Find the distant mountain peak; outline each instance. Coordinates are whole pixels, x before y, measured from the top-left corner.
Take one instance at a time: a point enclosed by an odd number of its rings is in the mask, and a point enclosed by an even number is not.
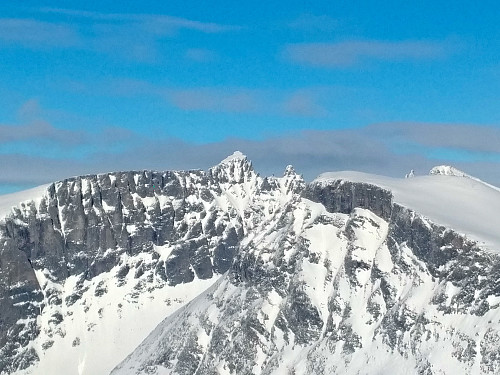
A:
[[[429,173],[431,175],[443,175],[447,176],[464,177],[476,181],[497,191],[500,191],[499,187],[492,185],[476,177],[470,175],[454,167],[446,165],[441,165],[432,168]]]
[[[291,165],[287,165],[284,172],[284,176],[292,176],[297,174],[293,166]]]
[[[247,160],[247,156],[245,155],[241,152],[237,150],[220,162],[220,164],[226,164],[235,161]]]
[[[241,151],[235,151],[232,155],[228,156],[217,165],[211,168],[209,172],[215,178],[222,183],[226,182],[239,183],[251,180],[255,174],[256,175],[251,162]]]
[[[302,176],[298,174],[295,170],[292,165],[288,165],[285,169],[282,180],[283,185],[285,188],[286,194],[293,192],[297,193],[302,190],[305,186],[305,182]]]
[[[452,166],[446,165],[439,165],[441,166],[436,166],[431,169],[429,173],[431,175],[442,175],[460,177],[466,177],[470,178],[471,176],[464,172]]]

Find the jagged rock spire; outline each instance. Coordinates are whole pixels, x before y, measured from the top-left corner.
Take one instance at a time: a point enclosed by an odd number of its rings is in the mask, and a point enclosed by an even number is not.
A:
[[[285,177],[287,176],[291,176],[296,175],[296,172],[293,166],[291,165],[287,165],[286,169],[285,167],[284,175]]]
[[[287,194],[291,192],[297,192],[301,190],[305,187],[305,182],[302,176],[296,173],[296,172],[292,165],[288,165],[285,169],[283,176],[283,184],[286,189]]]
[[[223,160],[217,165],[213,167],[209,170],[209,175],[220,183],[242,183],[251,180],[256,174],[251,163],[244,154],[239,151],[235,151],[234,153]]]

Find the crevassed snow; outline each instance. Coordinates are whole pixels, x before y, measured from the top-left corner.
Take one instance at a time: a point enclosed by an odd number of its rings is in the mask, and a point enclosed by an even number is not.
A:
[[[481,181],[476,179],[442,175],[420,176],[409,179],[401,179],[350,171],[330,172],[321,174],[313,183],[326,184],[335,180],[342,180],[372,184],[392,191],[395,202],[407,207],[428,218],[435,223],[445,226],[465,235],[487,249],[500,252],[500,190]]]
[[[46,191],[50,184],[46,184],[34,188],[22,191],[4,195],[0,195],[0,219],[11,213],[13,207],[18,207],[22,203],[28,201],[33,201],[38,202]]]

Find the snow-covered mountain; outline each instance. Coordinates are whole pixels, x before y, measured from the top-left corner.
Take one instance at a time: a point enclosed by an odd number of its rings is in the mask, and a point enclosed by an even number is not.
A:
[[[156,172],[124,172],[71,178],[25,194],[0,198],[4,217],[0,224],[0,374],[310,374],[336,373],[357,374],[453,374],[500,373],[500,233],[500,192],[476,179],[437,175],[399,179],[349,172],[326,173],[307,185],[290,165],[281,178],[259,176],[245,156],[238,152],[207,171]],[[25,201],[9,211],[16,199]]]
[[[462,171],[452,166],[444,165],[439,165],[441,166],[436,166],[432,168],[429,172],[430,175],[442,175],[449,176],[462,177],[473,178],[473,177]]]
[[[456,168],[452,166],[442,165],[438,166],[436,166],[431,169],[429,173],[431,175],[443,175],[448,176],[463,177],[475,180],[491,188],[496,190],[500,190],[500,188],[497,187],[489,184]]]

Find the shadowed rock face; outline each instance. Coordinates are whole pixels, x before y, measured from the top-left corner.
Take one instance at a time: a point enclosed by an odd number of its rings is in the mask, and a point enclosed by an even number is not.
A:
[[[323,204],[328,211],[349,214],[356,207],[368,209],[378,216],[386,220],[390,220],[392,209],[392,192],[373,185],[364,183],[355,183],[343,180],[335,180],[328,184],[324,185],[314,183],[309,185],[303,193],[304,197],[313,201]]]
[[[89,288],[86,282],[119,266],[116,276],[118,285],[133,271],[136,279],[147,273],[149,282],[153,278],[171,286],[199,279],[208,279],[226,272],[231,266],[247,227],[260,220],[260,216],[231,206],[230,200],[258,200],[263,182],[254,171],[250,162],[244,157],[220,164],[208,171],[120,172],[71,178],[51,184],[38,202],[29,201],[22,204],[0,222],[0,367],[0,375],[28,367],[38,359],[37,352],[26,345],[41,332],[36,319],[46,307],[59,311],[61,307],[74,305]],[[274,178],[267,182],[266,197],[272,200],[284,183],[290,193],[303,187],[303,180],[291,170],[282,180]],[[72,294],[64,296],[59,287],[40,286],[36,276],[37,270],[49,278],[50,282],[63,286],[66,279],[75,276],[79,279]],[[57,311],[50,319],[49,336],[56,334],[63,335],[65,330],[56,328],[65,318]],[[152,260],[147,264],[141,260],[132,265],[123,261],[123,256],[133,259],[140,254],[150,254]],[[169,257],[160,257],[157,248],[168,247]],[[106,290],[96,287],[96,296],[105,295]],[[155,281],[154,288],[163,285]],[[240,190],[239,185],[245,185],[245,190]]]
[[[206,279],[228,271],[242,235],[241,220],[229,220],[229,212],[223,212],[213,204],[214,196],[212,190],[220,192],[219,176],[227,183],[233,183],[234,165],[227,173],[223,167],[216,169],[217,174],[198,171],[172,172],[121,172],[72,178],[52,184],[38,205],[33,201],[25,203],[0,223],[0,374],[26,367],[38,358],[35,352],[29,354],[25,349],[26,345],[39,331],[34,320],[48,302],[39,286],[34,270],[48,270],[53,282],[63,283],[66,278],[76,274],[88,280],[115,267],[123,254],[133,255],[151,251],[154,245],[171,245],[175,248],[168,259],[154,264],[157,273],[170,285],[189,282],[195,278]],[[74,304],[81,294],[77,289],[74,294],[64,302],[54,294],[49,303]],[[255,174],[246,161],[237,165],[248,175]],[[12,362],[13,357],[22,357],[21,363]]]
[[[7,366],[6,357],[1,356],[10,353],[15,353],[19,346],[24,347],[38,334],[39,329],[32,319],[38,315],[42,307],[43,295],[31,265],[24,253],[18,250],[14,241],[7,239],[1,242],[0,251],[0,349],[0,371]],[[27,366],[39,358],[34,350],[26,350],[23,356],[16,361],[13,365]],[[30,321],[26,324],[17,324],[19,319]]]

